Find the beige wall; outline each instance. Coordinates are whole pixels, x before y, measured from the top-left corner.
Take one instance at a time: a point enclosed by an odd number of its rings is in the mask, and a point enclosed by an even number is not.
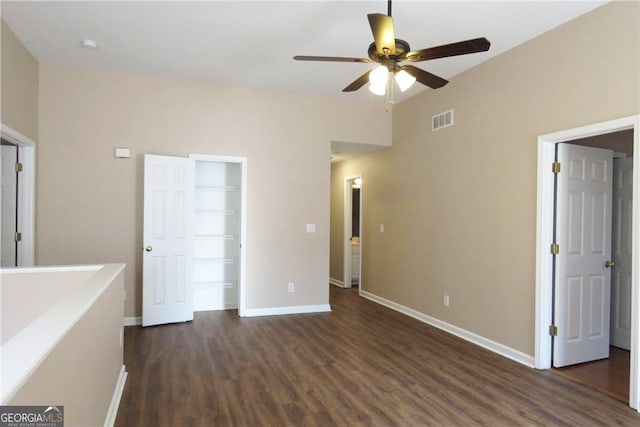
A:
[[[379,151],[375,151],[371,154],[356,157],[357,160],[350,160],[333,163],[331,167],[331,204],[330,227],[330,277],[338,281],[344,281],[344,243],[343,239],[344,233],[344,193],[345,177],[351,177],[359,175],[363,172],[362,165],[364,159],[370,159],[368,168],[375,169],[379,166],[375,163],[383,152],[388,152],[390,148],[384,148]],[[363,217],[363,236],[367,236],[379,227],[378,223],[374,224],[368,219]],[[370,190],[375,192],[376,188],[370,188],[368,183],[364,183],[361,192],[361,198],[369,200],[380,195],[367,194]],[[366,272],[364,267],[365,259],[361,258],[363,263],[362,274],[366,277]],[[375,215],[375,212],[366,211],[366,216]],[[384,176],[384,171],[380,171],[380,176]],[[368,242],[362,244],[368,247]],[[383,203],[382,199],[377,203]]]
[[[355,172],[363,173],[363,289],[531,355],[534,351],[536,196],[536,155],[538,135],[640,113],[640,2],[616,2],[595,10],[454,78],[449,85],[436,91],[427,91],[399,104],[393,112],[393,147],[334,166],[334,192],[342,176]],[[455,126],[432,133],[430,127],[431,115],[455,108]],[[451,305],[447,309],[441,304],[444,293],[451,296]],[[385,234],[378,233],[378,224],[385,224]]]
[[[87,280],[91,276],[95,274],[95,271],[51,272],[46,274],[38,272],[13,274],[8,273],[0,273],[0,281],[2,285],[0,289],[0,345],[8,341],[25,327],[51,308],[63,297]]]
[[[38,63],[26,49],[4,21],[0,21],[1,31],[0,36],[1,40],[0,89],[1,93],[0,112],[0,122],[19,132],[33,140],[37,140],[38,134]]]
[[[124,275],[121,271],[77,323],[70,329],[37,369],[30,374],[29,378],[9,403],[13,405],[64,405],[65,426],[100,426],[104,424],[123,363],[123,348],[120,344],[120,331],[122,330],[123,308]]]
[[[36,251],[38,264],[51,264],[123,262],[127,264],[125,316],[141,315],[141,283],[143,192],[143,157],[145,153],[186,156],[190,153],[243,156],[248,157],[247,242],[247,309],[322,304],[328,304],[330,179],[330,140],[336,140],[388,145],[391,139],[391,119],[379,105],[221,86],[145,76],[93,71],[40,64],[40,139],[38,147],[38,191],[36,225]],[[132,159],[115,159],[112,152],[116,146],[132,148]],[[316,223],[316,234],[305,233],[306,223]],[[287,282],[296,283],[296,293],[287,293]]]

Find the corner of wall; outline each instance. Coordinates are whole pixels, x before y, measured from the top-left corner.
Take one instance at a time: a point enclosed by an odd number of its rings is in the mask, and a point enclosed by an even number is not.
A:
[[[37,61],[22,43],[8,25],[0,19],[1,34],[0,39],[1,46],[0,53],[1,57],[0,86],[1,100],[0,104],[1,122],[5,125],[33,140],[37,140],[38,134],[38,122],[39,114],[38,110],[39,86],[39,65]]]

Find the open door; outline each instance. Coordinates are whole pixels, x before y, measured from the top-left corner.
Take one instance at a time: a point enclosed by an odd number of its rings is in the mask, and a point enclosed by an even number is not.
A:
[[[632,240],[633,158],[621,158],[613,160],[614,175],[613,206],[612,258],[615,264],[612,270],[611,301],[611,345],[628,350],[630,350],[631,324],[631,307],[632,295],[631,288]]]
[[[18,147],[11,144],[6,144],[2,140],[1,151],[1,169],[0,192],[1,203],[0,220],[1,227],[0,236],[1,236],[0,263],[0,267],[15,267],[18,265],[17,254],[17,243],[16,239],[18,211],[18,173],[15,167],[18,163]]]
[[[560,367],[609,357],[611,264],[612,188],[612,151],[603,149],[560,143],[557,147],[557,157],[561,169],[557,176],[556,210],[556,242],[559,246],[556,258],[554,321],[557,331],[553,347],[553,366]]]
[[[193,320],[192,254],[193,250],[192,235],[194,172],[194,161],[188,158],[151,155],[145,155],[144,178],[143,272],[143,308],[142,325],[145,326]]]

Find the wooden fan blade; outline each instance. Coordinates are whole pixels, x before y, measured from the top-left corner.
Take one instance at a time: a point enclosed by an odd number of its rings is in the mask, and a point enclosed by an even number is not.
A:
[[[347,62],[366,63],[370,63],[371,60],[367,58],[361,58],[341,57],[319,56],[308,56],[298,55],[293,57],[294,60],[303,61],[317,61],[340,62]]]
[[[396,51],[394,28],[392,17],[382,14],[367,14],[368,18],[374,38],[377,53],[380,55],[395,55]]]
[[[415,62],[453,56],[475,53],[489,50],[490,46],[490,42],[485,38],[477,38],[450,44],[443,45],[410,52],[406,54],[405,59],[409,61]]]
[[[428,72],[414,66],[406,65],[401,68],[414,77],[415,77],[417,81],[425,85],[434,89],[440,88],[448,83],[448,81],[440,77]]]
[[[343,92],[350,92],[355,91],[359,89],[366,84],[369,80],[369,75],[371,71],[371,69],[364,74],[358,78],[349,85],[343,89]]]

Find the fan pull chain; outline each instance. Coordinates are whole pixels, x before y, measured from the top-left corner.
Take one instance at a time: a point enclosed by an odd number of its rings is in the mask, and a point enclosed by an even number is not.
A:
[[[393,93],[394,91],[393,77],[394,73],[393,72],[389,72],[387,80],[386,95],[386,102],[385,111],[390,113],[393,107],[394,101]]]

